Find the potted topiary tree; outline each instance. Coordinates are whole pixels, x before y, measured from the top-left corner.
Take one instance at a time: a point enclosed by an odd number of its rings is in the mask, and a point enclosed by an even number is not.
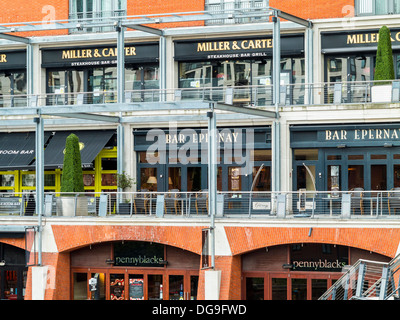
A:
[[[125,191],[125,189],[131,188],[134,183],[135,185],[135,180],[128,175],[124,170],[121,174],[117,174],[117,184],[118,188],[122,189],[122,191]],[[124,201],[126,202],[119,202],[118,207],[118,213],[121,214],[130,214],[132,210],[132,203],[129,198]],[[120,201],[122,200],[121,198]]]
[[[371,89],[371,98],[372,102],[391,102],[392,96],[392,82],[388,81],[386,82],[381,80],[394,80],[394,69],[392,49],[391,36],[390,30],[386,26],[382,26],[379,31],[379,38],[376,57],[376,61],[374,77],[375,82]]]
[[[64,152],[63,169],[61,181],[61,191],[62,195],[58,199],[59,202],[56,209],[60,210],[57,215],[67,216],[82,215],[87,215],[88,209],[87,198],[77,193],[84,193],[83,173],[82,169],[79,138],[74,134],[70,134],[67,138]]]

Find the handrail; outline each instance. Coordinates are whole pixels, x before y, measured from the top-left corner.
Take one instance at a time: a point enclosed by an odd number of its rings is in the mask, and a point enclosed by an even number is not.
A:
[[[224,101],[226,95],[231,93],[226,90],[232,88],[233,103],[252,107],[259,106],[273,106],[273,85],[267,84],[265,85],[225,86],[210,87],[206,86],[168,89],[150,88],[131,90],[126,88],[124,101],[129,103],[144,102],[162,102],[162,97],[166,97],[166,101],[199,100]],[[309,83],[298,83],[281,85],[281,106],[290,105],[332,105],[339,104],[372,103],[371,88],[378,83],[399,83],[399,79],[389,81],[353,81]],[[26,94],[4,95],[0,96],[0,105],[6,103],[13,107],[16,99],[25,99],[28,107],[36,100],[36,106],[78,104],[116,103],[117,90],[106,91],[77,92]],[[393,102],[400,102],[400,89],[398,85],[393,92]],[[110,100],[105,100],[105,96],[115,96]],[[23,101],[19,101],[19,106],[24,105]],[[148,80],[156,82],[158,80]],[[103,100],[97,99],[103,97]]]

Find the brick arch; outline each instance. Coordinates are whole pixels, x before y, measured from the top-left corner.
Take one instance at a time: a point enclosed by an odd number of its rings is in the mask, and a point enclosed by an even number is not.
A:
[[[260,227],[225,227],[226,235],[232,251],[232,255],[237,255],[265,247],[279,245],[295,243],[319,243],[334,244],[353,247],[377,253],[390,257],[394,257],[398,249],[400,238],[400,229],[396,228],[314,228],[309,237],[310,228]]]
[[[101,226],[65,226],[53,225],[52,227],[55,240],[58,250],[60,253],[74,250],[92,244],[111,241],[125,240],[148,241],[164,244],[180,248],[197,254],[201,254],[201,231],[204,227],[198,226],[194,227],[178,226],[111,226],[107,225]]]
[[[2,243],[17,247],[25,250],[25,237],[21,238],[0,238],[0,243]]]

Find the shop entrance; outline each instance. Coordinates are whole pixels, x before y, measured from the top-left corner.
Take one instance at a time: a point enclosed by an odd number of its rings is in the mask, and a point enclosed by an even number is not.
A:
[[[91,245],[71,252],[71,300],[78,300],[196,300],[199,276],[200,256],[196,254],[182,249],[153,242],[139,241],[116,241]]]
[[[98,269],[75,269],[72,274],[73,283],[72,296],[72,300],[197,300],[198,277],[198,272],[194,271],[177,271],[161,272],[157,270],[131,269],[116,270]]]
[[[319,300],[318,299],[341,275],[341,273],[335,274],[322,274],[280,273],[269,273],[253,272],[244,274],[245,288],[245,299],[248,300]]]

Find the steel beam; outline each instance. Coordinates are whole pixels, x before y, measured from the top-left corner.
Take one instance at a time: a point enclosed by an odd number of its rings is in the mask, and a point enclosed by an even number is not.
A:
[[[21,43],[28,44],[30,43],[30,39],[28,38],[17,36],[12,35],[4,33],[1,33],[4,31],[0,29],[0,34],[0,38],[3,39],[15,42],[19,42]],[[6,29],[5,32],[9,32],[11,31]]]
[[[241,113],[256,116],[268,118],[277,118],[277,113],[273,111],[265,110],[256,108],[242,107],[235,106],[226,104],[216,103],[214,108],[218,110],[231,111],[229,112],[237,113]]]
[[[120,117],[103,115],[87,113],[56,113],[52,114],[50,113],[46,113],[46,115],[52,115],[67,118],[71,118],[88,120],[106,122],[115,123],[119,123],[120,121]]]
[[[306,20],[282,11],[278,10],[275,9],[275,11],[279,17],[280,17],[286,20],[291,21],[297,24],[310,28],[314,27],[313,26],[312,22],[310,20]]]
[[[164,31],[162,30],[146,26],[133,24],[131,23],[123,23],[122,26],[128,28],[133,29],[144,32],[156,35],[161,37],[162,36],[164,35]]]

